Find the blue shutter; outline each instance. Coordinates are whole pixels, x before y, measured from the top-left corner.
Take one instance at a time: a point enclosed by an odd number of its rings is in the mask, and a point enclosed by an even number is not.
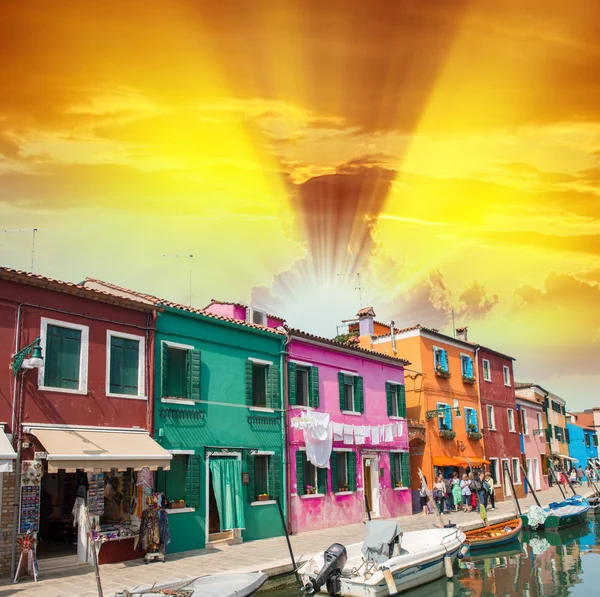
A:
[[[438,414],[438,429],[442,430],[442,424],[446,422],[445,418],[446,414],[446,411],[444,410],[442,416],[442,414]],[[445,408],[445,405],[441,403],[437,403],[437,409],[440,410]]]
[[[474,378],[474,373],[473,360],[469,357],[467,360],[467,376],[470,378]]]
[[[441,354],[441,365],[443,370],[447,372],[448,372],[448,364],[447,351],[442,349]]]

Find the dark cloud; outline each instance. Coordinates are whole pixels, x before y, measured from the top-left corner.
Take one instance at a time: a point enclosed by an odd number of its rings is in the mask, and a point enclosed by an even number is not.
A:
[[[459,295],[460,306],[458,310],[458,316],[467,322],[484,317],[498,304],[499,298],[497,294],[489,295],[484,287],[475,281]]]

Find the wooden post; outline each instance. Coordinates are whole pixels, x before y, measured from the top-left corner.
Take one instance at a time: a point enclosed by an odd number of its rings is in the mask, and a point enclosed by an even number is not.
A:
[[[512,477],[507,462],[503,462],[504,466],[505,475],[509,475],[508,476],[512,490],[512,495],[516,508],[515,513],[520,517],[522,514],[516,493]]]
[[[553,467],[549,467],[549,469],[548,469],[551,473],[553,478],[559,489],[563,498],[563,499],[567,499],[560,482],[557,477]]]
[[[98,560],[95,542],[93,539],[91,521],[87,507],[84,503],[83,507],[85,516],[87,522],[88,530],[88,534],[89,544],[91,548],[92,554],[92,558],[95,572],[95,576],[97,587],[98,597],[103,597],[103,593],[100,576]]]
[[[288,531],[280,501],[279,496],[277,495],[275,499],[277,504],[280,515],[281,520],[284,531],[287,544],[297,584],[300,590],[304,589],[303,588],[302,583],[297,571],[297,568],[291,544]]]
[[[537,505],[537,506],[541,507],[541,505],[538,499],[534,489],[528,478],[524,468],[522,465],[520,466],[523,476],[523,478],[526,483],[530,489],[535,501]]]
[[[439,525],[440,523],[440,528],[444,528],[444,523],[440,513],[434,500],[420,468],[418,468],[418,474],[421,481],[422,486],[424,486],[428,497],[431,502],[432,502],[434,511],[438,519]]]

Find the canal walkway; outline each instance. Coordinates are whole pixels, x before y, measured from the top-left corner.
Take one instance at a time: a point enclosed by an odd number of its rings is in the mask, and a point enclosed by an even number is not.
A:
[[[105,597],[112,597],[118,590],[149,586],[156,582],[157,586],[180,579],[193,578],[202,575],[229,572],[246,572],[262,570],[274,577],[292,570],[284,536],[240,544],[167,555],[166,563],[156,563],[145,565],[140,560],[100,566],[100,573]],[[36,584],[28,576],[15,585],[8,579],[0,580],[0,597],[19,595],[26,597],[97,597],[95,577],[91,567],[83,565],[66,571],[41,571],[40,580]],[[362,523],[303,533],[290,537],[297,562],[301,562],[314,553],[325,549],[334,542],[345,544],[355,543],[363,539],[365,528]],[[409,531],[437,527],[437,516],[417,514],[396,519],[404,531]],[[465,530],[479,526],[481,522],[478,513],[453,513],[444,517],[444,521],[455,523]],[[488,512],[489,524],[514,518],[514,503],[510,500],[497,503],[497,510]],[[562,499],[559,489],[555,487],[537,494],[542,505]],[[535,503],[531,495],[519,501],[523,510]],[[583,495],[591,495],[591,490],[584,488],[577,490]]]

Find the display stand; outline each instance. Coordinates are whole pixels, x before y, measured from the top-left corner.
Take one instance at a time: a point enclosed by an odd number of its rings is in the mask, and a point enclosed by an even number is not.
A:
[[[140,539],[139,544],[146,552],[143,560],[145,564],[155,561],[164,562],[166,546],[169,540],[167,515],[164,510],[165,498],[164,494],[152,494],[146,498],[146,507],[143,513],[140,529]]]
[[[36,555],[36,540],[32,533],[28,531],[23,538],[19,538],[18,541],[21,551],[13,582],[15,584],[19,581],[23,564],[26,564],[28,573],[32,574],[34,578],[34,582],[38,582],[38,565]]]

